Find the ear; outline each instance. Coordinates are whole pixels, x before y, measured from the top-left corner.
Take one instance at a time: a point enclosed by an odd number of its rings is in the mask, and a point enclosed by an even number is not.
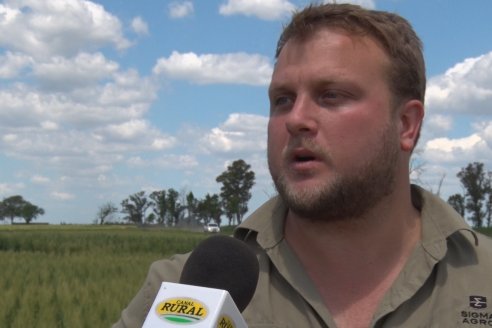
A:
[[[421,101],[414,99],[408,101],[401,106],[399,116],[399,126],[400,144],[401,150],[411,152],[416,145],[420,135],[420,130],[422,125],[424,114],[424,106]]]

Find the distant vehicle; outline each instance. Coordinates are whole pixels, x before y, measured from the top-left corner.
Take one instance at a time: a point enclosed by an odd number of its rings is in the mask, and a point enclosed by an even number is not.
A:
[[[220,227],[215,223],[209,223],[204,226],[204,232],[211,233],[216,233],[220,232]]]

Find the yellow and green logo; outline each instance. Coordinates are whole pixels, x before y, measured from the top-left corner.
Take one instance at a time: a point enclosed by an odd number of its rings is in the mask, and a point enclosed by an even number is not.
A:
[[[217,323],[217,328],[235,328],[235,326],[234,322],[231,318],[226,315],[222,315],[224,316],[220,317]]]
[[[191,324],[199,322],[203,320],[207,317],[208,312],[206,306],[202,303],[194,299],[188,298],[174,298],[170,299],[167,299],[161,302],[157,305],[155,309],[158,316],[162,319],[170,322],[176,324]]]

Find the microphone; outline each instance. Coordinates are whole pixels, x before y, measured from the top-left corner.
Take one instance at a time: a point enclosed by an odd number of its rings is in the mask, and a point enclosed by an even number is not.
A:
[[[255,292],[259,274],[259,263],[254,253],[244,242],[228,236],[218,235],[204,240],[193,250],[183,268],[179,283],[163,282],[144,323],[143,328],[163,327],[181,327],[188,324],[192,324],[193,328],[228,327],[242,328],[247,326],[240,313],[247,307]]]
[[[244,310],[252,298],[256,289],[259,273],[259,264],[255,255],[245,243],[235,238],[222,235],[217,235],[204,240],[196,248],[191,254],[184,266],[182,272],[179,283],[191,285],[227,290],[241,313]]]

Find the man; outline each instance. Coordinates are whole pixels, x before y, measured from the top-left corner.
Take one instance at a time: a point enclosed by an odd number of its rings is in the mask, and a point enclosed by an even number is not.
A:
[[[492,326],[492,244],[489,239],[473,232],[450,206],[431,194],[409,183],[409,159],[418,139],[424,115],[425,72],[420,40],[406,20],[394,14],[364,10],[357,6],[330,4],[310,6],[295,15],[280,37],[276,54],[277,60],[269,89],[270,117],[268,128],[268,160],[270,171],[279,195],[262,206],[236,230],[235,237],[244,240],[257,254],[260,265],[260,277],[255,295],[243,314],[250,327],[466,327]],[[117,327],[138,327],[144,320],[161,281],[176,281],[187,255],[154,263],[144,286],[122,315]]]

